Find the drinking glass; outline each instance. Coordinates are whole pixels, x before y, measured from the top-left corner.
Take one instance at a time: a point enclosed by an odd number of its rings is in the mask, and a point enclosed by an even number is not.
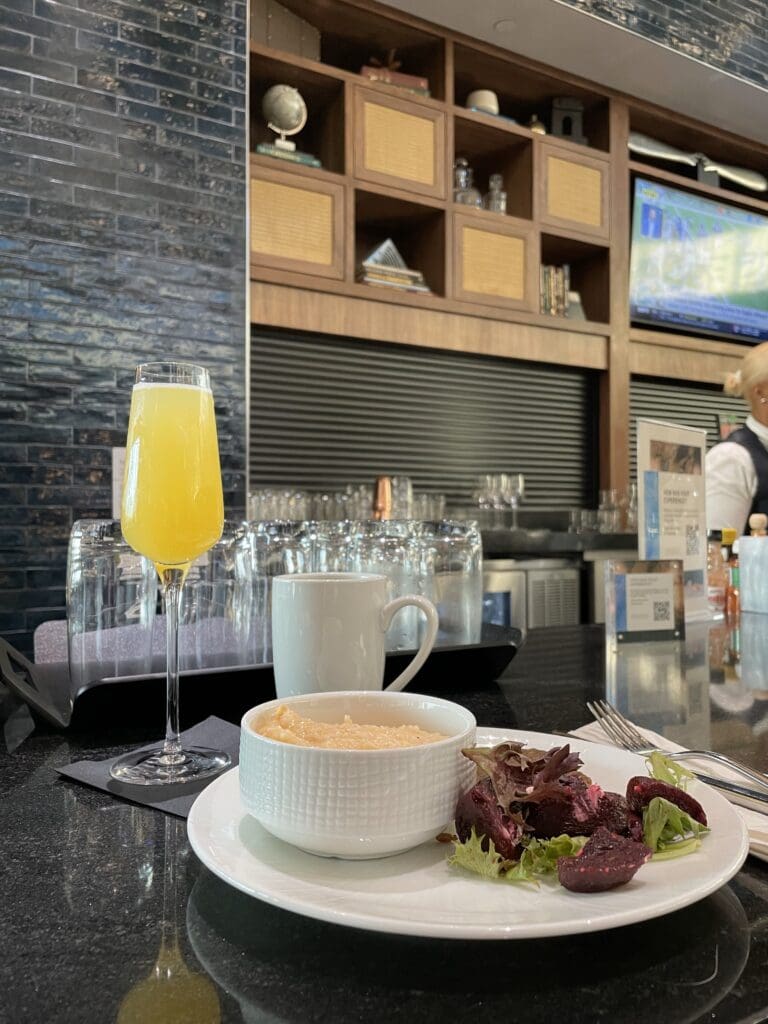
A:
[[[387,577],[390,599],[412,594],[423,595],[420,567],[420,543],[414,524],[408,521],[385,520],[360,523],[350,538],[349,568],[355,572],[383,575]],[[386,637],[386,650],[410,650],[419,646],[419,611],[411,606],[398,612],[388,630]]]
[[[303,542],[304,524],[284,521],[260,521],[246,524],[245,533],[250,555],[253,595],[248,645],[250,663],[261,664],[271,661],[272,655],[271,628],[271,613],[272,583],[275,576],[307,571],[310,563],[310,554]]]
[[[137,751],[120,758],[112,765],[111,776],[124,783],[147,785],[180,783],[211,776],[230,764],[227,753],[200,747],[183,748],[179,734],[178,630],[181,589],[192,562],[218,542],[223,530],[223,498],[213,399],[206,369],[186,363],[146,363],[137,368],[129,421],[122,509],[122,528],[125,539],[136,552],[152,560],[162,583],[166,620],[167,672],[166,738],[163,744],[147,751]]]
[[[483,607],[482,544],[480,532],[474,524],[442,520],[415,524],[420,543],[420,593],[429,598],[437,608],[439,617],[438,644],[462,645],[478,643],[480,639]]]
[[[225,521],[222,537],[212,548],[193,563],[185,581],[180,608],[179,651],[179,666],[181,671],[252,663],[251,639],[256,593],[253,583],[253,568],[249,541],[243,523]]]
[[[75,692],[92,680],[114,677],[149,674],[152,670],[152,637],[157,597],[157,574],[150,561],[134,553],[123,539],[119,521],[90,519],[76,521],[70,535],[67,571],[67,626],[70,675]]]
[[[512,510],[512,529],[518,529],[518,511],[519,505],[525,494],[525,482],[523,474],[519,473],[503,474],[503,496],[504,504]]]

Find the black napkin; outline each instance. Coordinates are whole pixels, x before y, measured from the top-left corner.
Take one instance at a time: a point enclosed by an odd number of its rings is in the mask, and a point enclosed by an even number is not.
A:
[[[196,797],[216,776],[193,783],[172,785],[140,786],[117,782],[110,777],[110,769],[116,758],[99,761],[88,760],[76,762],[58,769],[59,774],[124,799],[182,817],[186,818]],[[232,766],[238,765],[240,730],[239,726],[212,716],[181,734],[182,744],[207,747],[224,751],[230,755]],[[138,749],[149,749],[158,745],[156,741]]]

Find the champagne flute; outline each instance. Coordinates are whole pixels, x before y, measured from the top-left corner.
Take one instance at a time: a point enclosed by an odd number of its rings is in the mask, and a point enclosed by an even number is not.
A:
[[[112,766],[111,777],[125,783],[148,785],[188,782],[211,776],[231,764],[227,753],[200,747],[183,748],[179,736],[178,630],[181,589],[192,562],[218,542],[223,530],[223,499],[213,399],[207,370],[189,363],[146,363],[137,368],[132,397],[128,432],[122,510],[122,534],[133,549],[153,561],[162,584],[165,607],[167,640],[167,680],[166,735],[164,744],[149,750],[133,752],[118,759]]]

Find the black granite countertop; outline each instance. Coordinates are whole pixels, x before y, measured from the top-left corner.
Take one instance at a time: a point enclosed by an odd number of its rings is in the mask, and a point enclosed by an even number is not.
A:
[[[496,942],[441,941],[380,935],[317,922],[268,906],[229,887],[205,869],[188,848],[184,822],[57,778],[55,767],[82,757],[102,758],[157,737],[160,723],[128,729],[106,719],[98,730],[64,733],[33,724],[25,709],[0,688],[0,715],[5,743],[0,758],[0,1021],[9,1024],[51,1024],[268,1022],[488,1021],[585,1024],[597,1021],[678,1024],[755,1022],[768,1019],[768,868],[752,858],[730,884],[696,905],[662,919],[602,933],[536,941]],[[648,723],[684,738],[708,730],[707,739],[737,743],[754,764],[766,761],[760,704],[727,669],[729,638],[704,630],[686,644],[647,652],[641,667],[639,649],[606,658],[601,627],[535,630],[498,684],[446,677],[432,689],[471,708],[482,725],[565,731],[586,721],[584,702],[609,690],[623,705],[648,712]]]

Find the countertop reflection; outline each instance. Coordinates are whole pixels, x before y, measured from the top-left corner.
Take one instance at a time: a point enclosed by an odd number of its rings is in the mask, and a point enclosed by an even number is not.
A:
[[[650,643],[606,644],[605,680],[607,697],[631,719],[688,748],[714,749],[739,759],[762,771],[768,771],[768,616],[750,613],[733,622],[719,621],[687,623],[685,640]]]
[[[55,767],[83,757],[103,758],[155,738],[156,727],[128,729],[107,721],[97,733],[56,733],[39,725],[33,732],[21,706],[0,692],[0,714],[6,742],[0,750],[0,992],[0,1023],[101,1024],[112,1021],[181,1024],[277,1021],[291,1022],[472,1021],[488,1017],[531,1024],[561,1020],[576,1024],[600,1020],[649,1024],[757,1021],[768,1018],[768,866],[751,859],[728,886],[694,906],[664,918],[610,932],[545,940],[501,942],[438,941],[369,933],[314,921],[269,906],[228,887],[203,868],[189,848],[184,822],[58,778]],[[691,627],[684,644],[631,645],[607,651],[600,626],[531,631],[523,648],[498,683],[448,675],[430,691],[468,705],[482,725],[542,730],[569,730],[588,721],[585,701],[609,693],[632,717],[680,742],[713,745],[766,768],[762,729],[764,692],[747,672],[745,629],[735,638],[722,623]]]

